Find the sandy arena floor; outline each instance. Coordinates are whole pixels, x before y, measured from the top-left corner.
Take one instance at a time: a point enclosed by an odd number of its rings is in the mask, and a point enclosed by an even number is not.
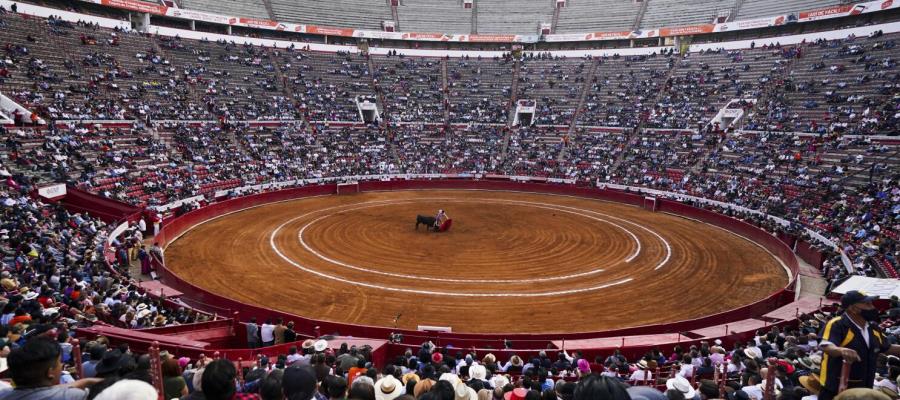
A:
[[[763,298],[786,285],[788,277],[781,263],[765,250],[743,238],[704,223],[615,203],[559,196],[503,192],[448,190],[387,192],[309,198],[264,206],[232,214],[195,227],[166,249],[168,268],[189,282],[234,299],[317,319],[393,327],[395,317],[402,312],[399,327],[413,329],[418,325],[451,326],[454,332],[525,332],[541,333],[594,331],[688,319],[728,310]],[[442,207],[453,220],[453,228],[445,234],[414,230],[415,214],[432,215]]]

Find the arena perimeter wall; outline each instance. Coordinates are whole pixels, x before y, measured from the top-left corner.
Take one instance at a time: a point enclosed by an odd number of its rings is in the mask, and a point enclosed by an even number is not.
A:
[[[786,265],[790,272],[790,282],[782,289],[757,302],[717,314],[689,320],[595,332],[540,334],[527,334],[508,332],[485,334],[444,333],[391,329],[385,327],[365,326],[315,320],[248,304],[208,292],[183,280],[163,266],[158,268],[164,283],[186,294],[184,301],[188,304],[227,316],[237,312],[240,319],[245,320],[252,316],[260,320],[279,317],[294,321],[299,333],[313,335],[338,333],[343,336],[386,339],[391,332],[401,332],[408,338],[427,338],[438,343],[452,343],[456,346],[495,348],[502,348],[499,340],[508,339],[522,343],[535,342],[535,348],[544,348],[549,341],[686,332],[695,329],[718,325],[759,316],[793,301],[799,267],[796,257],[785,242],[755,226],[711,211],[672,201],[658,199],[658,210],[680,215],[721,227],[748,238],[766,248]],[[609,190],[577,187],[572,185],[486,180],[448,180],[400,180],[359,182],[360,191],[379,191],[437,189],[457,189],[514,191],[574,196],[641,206],[644,198],[642,194]],[[217,202],[173,219],[165,225],[156,239],[164,247],[195,226],[211,219],[248,208],[276,202],[314,196],[335,194],[336,184],[327,184],[294,188],[258,194]],[[238,329],[236,335],[244,336],[244,329]]]

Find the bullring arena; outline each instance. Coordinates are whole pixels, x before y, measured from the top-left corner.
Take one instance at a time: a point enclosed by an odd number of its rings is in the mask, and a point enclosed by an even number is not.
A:
[[[790,276],[786,268],[764,248],[739,235],[699,221],[612,202],[546,194],[464,190],[384,191],[320,196],[265,205],[226,215],[196,226],[167,247],[167,269],[192,284],[236,300],[320,320],[379,326],[395,326],[413,330],[420,325],[451,327],[454,332],[486,333],[507,331],[513,326],[520,333],[588,332],[693,319],[751,304],[786,286]],[[451,230],[438,234],[413,227],[415,214],[433,215],[438,208],[444,208],[455,222]]]
[[[453,400],[831,399],[845,388],[873,390],[900,400],[900,357],[900,321],[900,4],[891,0],[0,0],[0,135],[0,399],[43,397],[52,391],[74,400],[244,399]]]

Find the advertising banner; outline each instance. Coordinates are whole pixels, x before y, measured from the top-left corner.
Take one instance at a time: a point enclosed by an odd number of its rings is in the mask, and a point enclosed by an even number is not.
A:
[[[333,36],[396,40],[490,43],[534,43],[542,40],[548,42],[565,42],[640,39],[662,37],[682,36],[762,28],[781,25],[791,22],[806,22],[843,17],[879,11],[900,7],[900,0],[879,0],[847,5],[838,5],[796,13],[722,23],[654,28],[645,30],[574,33],[539,35],[489,34],[451,34],[428,32],[388,32],[281,22],[257,18],[226,16],[206,12],[169,7],[160,4],[134,0],[81,0],[87,2],[133,11],[213,23],[254,28]]]

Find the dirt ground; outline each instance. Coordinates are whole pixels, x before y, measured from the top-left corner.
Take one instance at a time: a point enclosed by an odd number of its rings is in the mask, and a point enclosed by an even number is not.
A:
[[[219,218],[194,228],[166,249],[167,267],[187,281],[231,298],[316,319],[392,327],[396,316],[402,313],[398,326],[414,330],[418,325],[449,326],[456,332],[525,332],[541,333],[594,331],[682,320],[717,313],[763,298],[787,284],[788,276],[777,259],[757,245],[724,230],[692,220],[620,204],[562,196],[502,192],[449,190],[385,192],[311,198],[263,206]],[[413,228],[416,214],[433,216],[440,207],[454,220],[451,230],[441,234]]]

